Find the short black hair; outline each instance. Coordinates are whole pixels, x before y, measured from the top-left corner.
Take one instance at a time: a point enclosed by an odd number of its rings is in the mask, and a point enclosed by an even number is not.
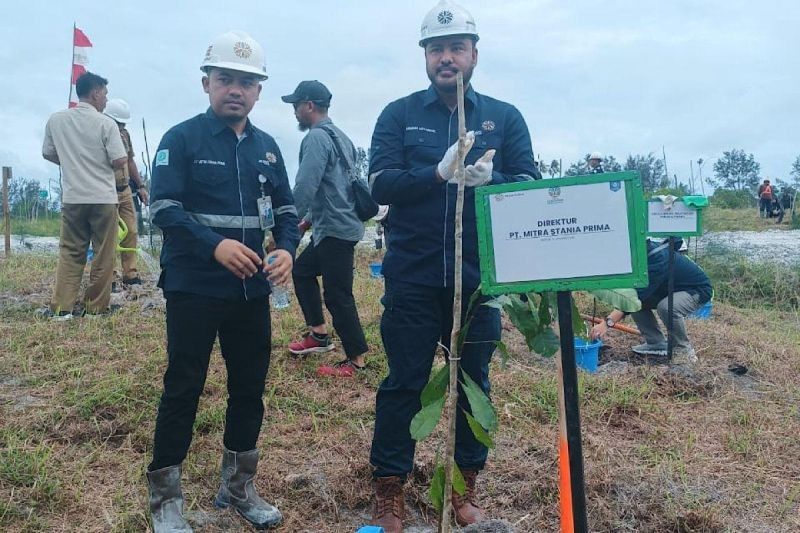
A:
[[[108,80],[100,76],[90,72],[86,72],[79,77],[76,81],[76,93],[79,98],[88,97],[93,90],[105,87],[108,83]]]

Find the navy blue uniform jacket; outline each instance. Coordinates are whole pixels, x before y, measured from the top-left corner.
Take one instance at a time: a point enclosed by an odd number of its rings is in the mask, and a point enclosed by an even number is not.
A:
[[[243,243],[263,258],[264,231],[260,228],[257,203],[262,194],[259,174],[266,177],[265,194],[271,197],[275,221],[273,232],[277,247],[286,250],[294,257],[299,238],[297,215],[282,156],[274,139],[248,122],[241,139],[209,109],[206,113],[198,115],[170,129],[162,139],[153,163],[153,176],[151,214],[153,222],[163,230],[164,240],[161,255],[162,274],[158,285],[165,291],[179,291],[231,300],[242,300],[269,295],[270,290],[265,275],[260,271],[251,278],[242,281],[216,261],[213,256],[214,249],[224,239],[234,239]]]
[[[451,112],[439,99],[433,86],[388,104],[378,119],[372,139],[369,171],[373,198],[380,204],[391,205],[387,232],[387,253],[383,262],[383,273],[386,277],[433,287],[453,287],[454,258],[454,218],[457,186],[437,181],[436,168],[446,151],[458,138],[458,111]],[[511,105],[477,93],[470,87],[465,94],[466,129],[477,132],[475,143],[464,164],[472,164],[489,149],[496,149],[491,185],[537,179],[541,177],[535,166],[529,131],[520,112]],[[474,195],[474,188],[466,188],[463,216],[463,285],[469,291],[478,287],[480,279]]]

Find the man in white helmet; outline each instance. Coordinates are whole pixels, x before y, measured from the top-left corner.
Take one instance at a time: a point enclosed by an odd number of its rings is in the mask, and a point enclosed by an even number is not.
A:
[[[137,216],[131,187],[135,187],[138,196],[143,204],[147,204],[149,196],[134,160],[135,155],[129,133],[125,127],[130,118],[130,109],[126,101],[117,98],[108,100],[104,113],[116,121],[122,141],[128,156],[127,164],[121,168],[115,170],[115,176],[118,201],[118,214],[128,228],[128,233],[120,243],[121,248],[133,249],[137,248],[138,232]],[[136,252],[124,251],[120,252],[122,271],[122,283],[128,285],[142,284],[136,266]]]
[[[168,365],[157,417],[152,460],[147,473],[150,491],[150,509],[155,532],[192,531],[182,516],[183,499],[180,484],[181,466],[191,442],[192,430],[212,351],[217,336],[227,371],[228,401],[223,442],[221,485],[214,501],[218,508],[233,508],[259,530],[279,523],[282,514],[258,496],[254,483],[260,451],[256,447],[264,411],[262,398],[270,359],[271,337],[269,296],[271,283],[284,284],[290,277],[294,254],[299,241],[298,220],[283,159],[274,138],[254,126],[247,117],[261,94],[261,81],[266,79],[263,48],[246,33],[233,31],[217,36],[208,48],[202,66],[202,87],[209,96],[210,109],[172,128],[163,136],[154,160],[151,211],[154,223],[164,231],[160,284],[166,299]],[[263,246],[266,230],[271,230],[276,248],[265,256]]]
[[[590,154],[588,161],[589,173],[592,174],[597,174],[604,173],[604,169],[602,164],[603,158],[602,153],[595,151]]]
[[[430,87],[389,104],[378,119],[372,139],[370,169],[373,197],[378,203],[391,206],[391,242],[383,262],[385,290],[381,332],[390,371],[378,390],[376,401],[376,420],[370,460],[373,466],[376,503],[372,523],[391,533],[401,532],[404,513],[403,485],[413,466],[415,444],[408,431],[411,420],[420,409],[420,393],[428,381],[438,341],[449,346],[453,317],[455,180],[454,175],[458,136],[457,97],[457,72],[464,76],[466,125],[473,147],[466,157],[466,188],[463,217],[463,268],[464,308],[480,281],[474,196],[476,186],[524,181],[541,177],[535,167],[529,131],[519,111],[509,104],[477,93],[470,82],[478,59],[478,35],[473,17],[464,8],[443,0],[424,17],[419,45],[423,47]],[[455,458],[468,486],[464,496],[453,494],[453,506],[459,525],[474,523],[484,518],[476,499],[475,480],[486,461],[488,449],[475,438],[460,408],[458,414]],[[488,393],[489,387],[489,362],[500,334],[499,311],[477,304],[461,360],[461,368]],[[463,393],[459,398],[461,408],[470,410]]]

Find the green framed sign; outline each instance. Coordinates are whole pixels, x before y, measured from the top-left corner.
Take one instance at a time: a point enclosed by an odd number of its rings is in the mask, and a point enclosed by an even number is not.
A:
[[[707,198],[700,196],[688,196],[676,200],[669,205],[657,198],[647,201],[647,236],[659,237],[679,236],[683,237],[702,236],[703,211],[708,204]]]
[[[648,284],[645,232],[645,206],[638,172],[619,172],[480,187],[476,191],[475,196],[481,270],[481,288],[484,294],[492,294],[644,287]]]

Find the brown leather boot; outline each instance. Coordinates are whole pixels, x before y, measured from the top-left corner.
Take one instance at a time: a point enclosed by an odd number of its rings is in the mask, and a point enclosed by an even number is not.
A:
[[[403,491],[404,479],[394,476],[392,477],[383,477],[375,478],[373,482],[375,494],[375,503],[372,521],[372,525],[380,526],[384,529],[385,533],[402,533],[403,529],[402,523],[404,516],[404,495]]]
[[[462,474],[464,478],[466,486],[466,490],[464,495],[458,495],[454,490],[452,494],[452,502],[457,524],[461,527],[486,520],[486,517],[476,503],[475,488],[478,470],[462,470]]]

